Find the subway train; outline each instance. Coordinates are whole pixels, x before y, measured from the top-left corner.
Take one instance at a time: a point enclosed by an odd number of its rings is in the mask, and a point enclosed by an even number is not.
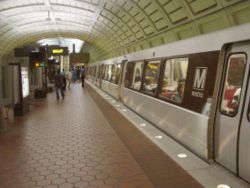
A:
[[[132,53],[119,57],[90,64],[87,68],[86,73],[88,80],[121,102],[135,112],[197,155],[207,161],[215,161],[247,181],[250,182],[250,149],[249,145],[250,137],[250,87],[249,83],[250,65],[250,39],[250,25],[245,25],[176,42]]]

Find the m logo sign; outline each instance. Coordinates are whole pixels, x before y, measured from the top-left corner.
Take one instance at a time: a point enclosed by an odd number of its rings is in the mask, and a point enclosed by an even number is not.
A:
[[[197,67],[196,69],[195,76],[194,80],[193,89],[200,90],[204,90],[205,86],[206,79],[207,73],[207,69],[209,68],[205,67]]]

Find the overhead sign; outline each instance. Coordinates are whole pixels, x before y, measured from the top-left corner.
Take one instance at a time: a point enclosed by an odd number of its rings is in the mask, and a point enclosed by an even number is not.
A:
[[[36,62],[35,65],[35,67],[44,67],[45,66],[44,62]]]
[[[70,56],[70,62],[71,66],[73,64],[85,63],[86,64],[88,63],[90,58],[89,55],[90,57],[89,53],[71,53]]]
[[[68,49],[67,47],[52,47],[54,48],[49,48],[49,55],[58,56],[62,56],[60,55],[65,56],[69,54]]]
[[[64,49],[53,49],[52,52],[54,54],[63,54],[64,53]]]

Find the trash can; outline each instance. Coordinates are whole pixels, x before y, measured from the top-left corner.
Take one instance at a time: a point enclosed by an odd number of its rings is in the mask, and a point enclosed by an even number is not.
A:
[[[42,88],[38,88],[40,89],[35,89],[34,94],[35,99],[47,98],[46,97],[46,90]]]

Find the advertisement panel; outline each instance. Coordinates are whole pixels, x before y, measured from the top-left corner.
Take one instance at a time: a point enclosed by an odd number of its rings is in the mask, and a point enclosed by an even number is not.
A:
[[[26,67],[21,67],[21,71],[22,85],[22,92],[23,98],[27,97],[29,94],[29,81],[28,72],[28,68]]]

